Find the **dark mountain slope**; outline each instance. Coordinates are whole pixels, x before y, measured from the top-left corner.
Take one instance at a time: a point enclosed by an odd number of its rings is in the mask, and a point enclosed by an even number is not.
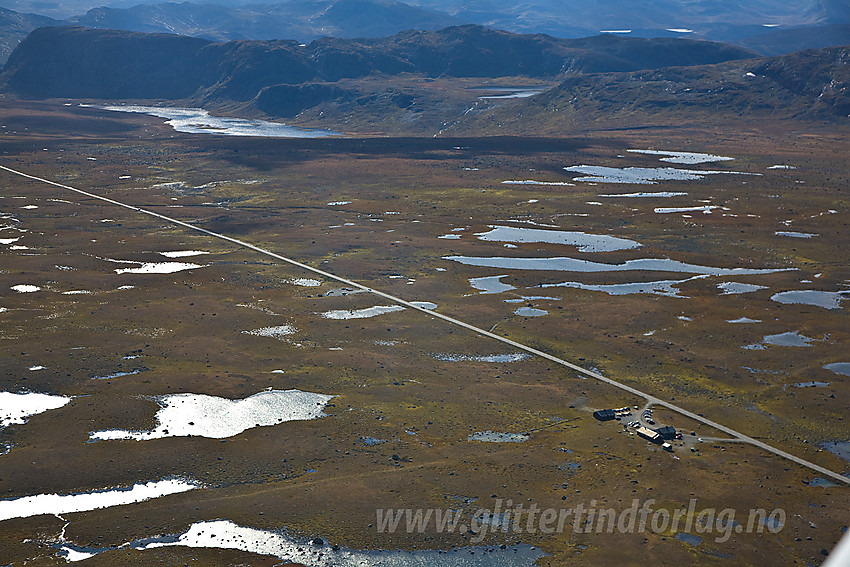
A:
[[[106,31],[93,32],[80,28],[49,27],[36,29],[12,52],[1,76],[13,78],[15,91],[28,96],[41,97],[91,97],[95,92],[99,98],[165,98],[178,99],[190,96],[214,70],[214,62],[202,56],[202,48],[211,44],[207,40],[172,35]]]
[[[258,40],[295,39],[304,42],[327,36],[346,38],[387,36],[408,29],[433,30],[467,22],[444,13],[414,6],[395,0],[291,0],[286,2],[230,6],[207,3],[174,2],[136,5],[128,8],[101,6],[63,21],[33,14],[25,14],[0,8],[0,64],[4,63],[11,52],[30,32],[38,27],[76,25],[98,29],[112,29],[152,33],[170,33],[219,41],[246,39]],[[40,3],[40,7],[46,9],[47,3]]]
[[[744,39],[738,42],[738,44],[763,54],[772,56],[786,54],[807,49],[815,49],[850,44],[850,24],[833,24],[821,26],[808,26],[776,31]]]
[[[33,30],[39,27],[57,25],[57,21],[50,18],[33,14],[25,14],[2,8],[0,8],[0,64],[6,61],[9,55],[19,43],[22,40]]]
[[[225,43],[210,43],[200,50],[196,57],[205,71],[204,75],[192,81],[185,88],[207,99],[219,99],[238,101],[252,100],[263,87],[278,84],[299,84],[320,79],[311,60],[296,41],[234,41]],[[121,72],[133,72],[130,68]],[[160,98],[173,98],[165,96]]]
[[[803,51],[780,57],[769,59],[753,67],[751,72],[771,81],[780,88],[812,102],[808,112],[815,114],[832,114],[844,117],[850,116],[850,45],[845,47]]]
[[[575,75],[538,96],[520,101],[508,108],[485,111],[458,126],[458,131],[486,132],[490,131],[511,132],[557,133],[580,127],[632,127],[644,125],[699,123],[708,124],[727,124],[741,118],[774,119],[797,118],[846,121],[850,112],[850,46],[800,52],[784,56],[693,67],[676,67],[627,73]]]
[[[666,38],[649,40],[640,38],[619,37],[608,34],[582,39],[561,39],[542,34],[521,35],[472,25],[452,27],[433,32],[403,32],[391,37],[371,40],[358,39],[345,44],[338,40],[322,39],[312,45],[357,47],[361,49],[378,50],[395,58],[410,62],[418,71],[431,76],[554,76],[562,73],[624,71],[679,65],[697,65],[753,57],[754,53],[744,49],[717,43]]]

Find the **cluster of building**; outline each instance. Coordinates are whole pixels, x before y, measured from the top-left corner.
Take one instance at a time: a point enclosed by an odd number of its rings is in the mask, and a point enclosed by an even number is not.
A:
[[[645,426],[638,421],[633,421],[629,425],[637,435],[651,442],[661,445],[664,450],[672,451],[672,445],[669,441],[682,438],[681,434],[677,432],[675,428],[671,426],[662,426],[653,429]],[[620,420],[621,418],[631,414],[631,409],[627,407],[616,409],[605,409],[594,411],[593,416],[600,421]],[[650,421],[645,414],[644,417]]]

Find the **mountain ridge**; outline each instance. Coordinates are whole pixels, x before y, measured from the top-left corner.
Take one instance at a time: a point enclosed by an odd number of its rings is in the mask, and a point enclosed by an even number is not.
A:
[[[384,38],[346,40],[326,37],[304,45],[294,41],[234,41],[223,43],[181,36],[68,27],[39,28],[13,51],[0,77],[7,91],[33,97],[120,98],[177,98],[251,100],[265,86],[314,82],[329,82],[378,74],[392,76],[409,73],[432,77],[484,77],[503,76],[554,77],[566,73],[625,71],[685,64],[704,64],[756,56],[753,52],[721,44],[678,39],[653,40],[607,36],[570,41],[540,34],[518,35],[467,24],[432,32],[408,31]]]
[[[103,29],[120,29],[150,33],[173,33],[217,41],[291,39],[304,43],[323,37],[351,38],[388,36],[409,29],[432,31],[451,26],[473,24],[522,34],[543,33],[560,38],[578,38],[598,35],[607,30],[622,36],[651,38],[672,37],[724,42],[770,55],[850,43],[850,0],[792,0],[791,6],[772,0],[760,0],[744,4],[727,0],[668,0],[590,1],[577,5],[551,0],[528,0],[518,5],[490,0],[421,0],[417,3],[399,0],[280,0],[270,3],[259,0],[211,0],[136,4],[137,0],[106,0],[106,6],[90,7],[91,1],[56,4],[32,0],[6,0],[9,8],[39,10],[55,18],[64,8],[86,9],[85,13],[69,13],[64,21],[8,11],[0,12],[0,64],[18,43],[36,27],[74,25]]]
[[[518,101],[509,108],[486,109],[457,123],[452,132],[510,131],[514,133],[556,133],[575,129],[637,127],[692,123],[722,125],[744,119],[777,120],[788,119],[847,123],[850,116],[850,45],[802,51],[787,55],[690,67],[673,67],[624,73],[574,75],[532,99]]]
[[[325,37],[305,45],[292,40],[215,42],[182,36],[72,27],[36,29],[14,52],[0,75],[0,90],[10,95],[34,98],[69,98],[192,106],[244,116],[291,119],[300,124],[332,129],[430,133],[447,131],[491,135],[505,133],[558,134],[578,128],[695,121],[705,124],[728,122],[742,118],[846,121],[850,110],[850,46],[805,51],[765,59],[743,49],[708,42],[666,38],[652,40],[604,35],[570,41],[540,34],[519,35],[469,25],[428,32],[408,31],[384,38],[348,40]],[[530,84],[543,93],[517,100],[485,98],[470,88]]]
[[[240,7],[233,7],[216,4],[199,4],[188,2],[171,2],[152,4],[141,4],[128,8],[99,7],[67,20],[68,24],[98,29],[119,29],[152,33],[172,33],[220,41],[243,39],[263,40],[290,39],[306,42],[326,36],[345,38],[387,36],[405,29],[433,30],[468,23],[450,15],[392,0],[304,0],[297,3],[256,4]]]

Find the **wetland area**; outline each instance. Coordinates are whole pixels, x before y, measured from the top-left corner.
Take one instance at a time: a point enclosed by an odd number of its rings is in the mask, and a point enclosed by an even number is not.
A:
[[[847,528],[848,483],[747,443],[665,406],[663,400],[843,476],[849,471],[850,248],[847,244],[850,174],[846,128],[809,124],[792,129],[747,124],[715,135],[700,127],[591,131],[560,138],[339,137],[252,137],[251,122],[210,122],[208,115],[190,110],[115,112],[74,103],[8,101],[0,110],[0,165],[87,192],[81,193],[1,170],[0,188],[0,564],[5,565],[336,565],[818,565]],[[628,511],[636,499],[669,510],[736,510],[741,527],[751,509],[784,512],[724,538],[691,511],[692,529],[599,530],[570,522],[558,530],[509,529],[499,506]],[[475,521],[453,529],[381,529],[385,510],[454,510]],[[686,434],[668,452],[625,425],[640,414]],[[625,407],[634,416],[619,422],[597,421],[594,410]],[[597,379],[597,375],[653,396],[651,400]],[[547,353],[588,370],[579,371],[533,353]],[[261,253],[269,250],[322,272]],[[505,345],[475,328],[514,341]]]

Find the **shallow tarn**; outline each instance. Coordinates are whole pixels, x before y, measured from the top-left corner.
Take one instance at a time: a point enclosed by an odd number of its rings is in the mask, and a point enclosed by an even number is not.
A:
[[[835,442],[827,442],[822,444],[823,448],[844,460],[850,462],[850,441],[837,441]]]
[[[837,362],[824,365],[823,368],[831,371],[837,374],[846,376],[850,376],[850,362]]]
[[[589,291],[599,291],[613,296],[639,294],[652,294],[673,297],[683,297],[675,286],[689,281],[694,278],[688,278],[681,280],[666,280],[647,282],[621,283],[619,284],[585,284],[581,282],[565,282],[549,284],[540,284],[541,288],[563,287],[579,289]]]
[[[260,120],[211,116],[208,111],[198,108],[174,108],[133,105],[120,106],[116,105],[96,106],[94,107],[104,110],[133,113],[142,113],[166,119],[166,123],[179,132],[239,136],[279,137],[286,138],[315,138],[341,135],[337,132],[326,130],[308,130],[284,124]]]
[[[761,343],[747,345],[741,348],[749,350],[764,350],[768,345],[786,347],[810,347],[812,342],[816,342],[819,340],[803,335],[796,331],[792,331],[778,334],[764,336]]]
[[[572,181],[578,181],[596,183],[649,184],[654,184],[665,181],[686,181],[701,180],[710,175],[728,174],[739,175],[761,175],[751,173],[731,171],[677,169],[668,167],[652,168],[629,167],[623,168],[618,168],[603,166],[578,165],[563,168],[565,171],[582,174],[584,176],[576,177]]]
[[[788,271],[783,269],[722,268],[685,263],[667,258],[648,258],[629,260],[619,264],[611,264],[567,257],[536,258],[446,256],[442,259],[458,262],[464,265],[486,267],[501,269],[565,271],[587,273],[630,271],[653,271],[713,275],[757,275]]]
[[[771,300],[784,304],[797,304],[812,305],[829,309],[842,309],[841,302],[846,299],[850,299],[850,291],[840,291],[832,292],[816,290],[791,290],[777,293],[771,296]]]
[[[599,235],[582,232],[524,228],[494,225],[490,225],[491,230],[483,233],[475,233],[479,240],[518,243],[549,243],[576,246],[579,252],[602,252],[624,250],[637,248],[643,246],[637,241],[606,235]]]
[[[495,276],[488,276],[468,279],[470,286],[477,290],[479,290],[481,294],[496,294],[515,289],[517,288],[509,284],[506,284],[500,281],[501,278],[507,277],[507,275],[499,275]]]

